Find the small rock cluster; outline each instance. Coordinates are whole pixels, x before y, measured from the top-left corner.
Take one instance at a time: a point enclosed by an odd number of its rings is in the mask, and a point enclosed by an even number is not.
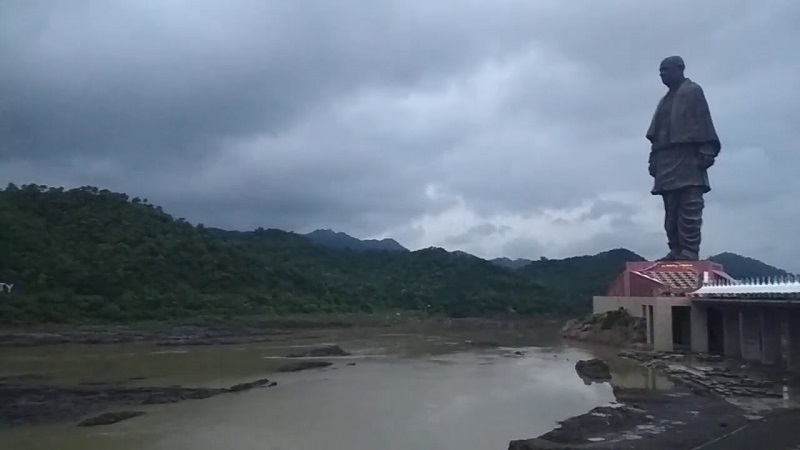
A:
[[[670,378],[684,383],[692,387],[711,392],[726,397],[734,396],[745,397],[772,398],[780,398],[783,394],[773,382],[764,380],[757,380],[734,372],[727,368],[717,367],[703,367],[691,368],[679,365],[671,365],[663,369]]]
[[[562,337],[568,339],[616,345],[620,346],[646,342],[646,323],[644,319],[632,316],[623,308],[601,314],[594,314],[583,320],[573,319],[566,323],[561,331]]]
[[[679,382],[691,387],[697,391],[713,393],[725,397],[742,397],[779,398],[783,395],[781,387],[778,383],[768,380],[754,378],[746,374],[741,370],[723,364],[726,362],[722,356],[705,354],[693,355],[692,360],[698,362],[704,362],[710,365],[700,366],[689,362],[689,356],[680,353],[628,350],[621,350],[618,355],[643,362],[645,367],[651,367],[661,371],[674,381]]]

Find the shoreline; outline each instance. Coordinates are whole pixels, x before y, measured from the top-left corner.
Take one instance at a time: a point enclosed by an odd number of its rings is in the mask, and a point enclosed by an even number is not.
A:
[[[23,379],[12,382],[0,382],[0,429],[61,423],[77,422],[76,426],[93,426],[108,425],[147,413],[143,409],[150,405],[174,403],[189,400],[198,400],[225,394],[232,394],[256,389],[275,387],[277,383],[266,378],[261,378],[253,381],[236,384],[225,388],[195,388],[179,386],[132,386],[126,383],[83,383],[69,386],[33,383]]]
[[[433,316],[406,315],[393,313],[377,315],[287,317],[267,320],[252,319],[205,324],[152,323],[121,325],[43,325],[25,328],[0,328],[0,347],[27,347],[69,344],[101,345],[105,344],[138,343],[166,346],[234,345],[283,340],[300,337],[307,332],[317,330],[369,327],[379,328],[413,324],[421,326],[463,326],[478,327],[548,325],[557,326],[559,319],[552,317],[478,318],[449,318]]]
[[[148,411],[126,408],[141,408],[151,405],[173,403],[210,398],[218,395],[239,393],[256,389],[276,387],[278,383],[267,378],[261,378],[224,387],[188,387],[180,385],[161,386],[135,384],[147,378],[141,377],[132,377],[116,382],[82,382],[70,384],[50,383],[46,377],[33,374],[0,377],[0,429],[61,423],[79,421],[76,426],[91,426],[108,425],[141,415]],[[335,363],[315,358],[334,359],[351,354],[337,345],[324,345],[284,355],[285,362],[268,374],[273,375],[283,373],[334,368]],[[354,361],[339,365],[355,366]]]
[[[711,355],[690,355],[668,352],[659,352],[618,347],[618,356],[636,361],[643,367],[652,369],[667,377],[674,385],[673,389],[661,391],[615,386],[613,378],[607,382],[612,386],[616,401],[610,405],[596,407],[585,413],[559,422],[555,428],[535,438],[510,441],[508,450],[585,449],[627,449],[636,450],[670,448],[691,449],[728,449],[737,442],[733,434],[739,433],[762,446],[775,440],[800,444],[800,437],[793,437],[793,423],[786,417],[800,417],[800,407],[784,398],[783,387],[787,381],[797,380],[784,372]]]

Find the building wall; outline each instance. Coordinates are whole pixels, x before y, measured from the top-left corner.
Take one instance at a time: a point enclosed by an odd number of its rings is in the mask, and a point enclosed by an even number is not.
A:
[[[616,278],[609,288],[606,295],[610,297],[649,296],[654,296],[655,291],[662,286],[659,283],[626,270]]]
[[[629,285],[630,285],[630,296],[639,297],[654,297],[657,290],[662,290],[663,285],[647,278],[631,273]]]
[[[671,308],[673,306],[691,306],[691,299],[688,297],[645,297],[601,296],[595,296],[593,299],[593,314],[601,314],[610,311],[619,309],[621,307],[625,308],[630,314],[636,317],[643,317],[642,310],[642,305],[647,305],[656,307],[657,305]]]
[[[630,294],[625,290],[627,285],[626,280],[627,276],[629,276],[629,272],[625,271],[619,275],[612,283],[609,288],[607,292],[607,296],[626,296]]]

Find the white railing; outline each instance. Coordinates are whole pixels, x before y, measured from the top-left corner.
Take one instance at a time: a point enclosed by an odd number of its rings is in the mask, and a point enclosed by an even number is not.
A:
[[[719,280],[706,282],[697,290],[691,293],[691,295],[702,296],[709,296],[722,295],[726,296],[775,294],[779,295],[790,294],[800,294],[800,276],[796,275],[787,275],[785,276],[763,277],[750,278],[739,280]]]

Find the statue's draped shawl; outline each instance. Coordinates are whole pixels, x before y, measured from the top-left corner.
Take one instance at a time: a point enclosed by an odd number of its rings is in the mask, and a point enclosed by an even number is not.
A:
[[[711,147],[715,155],[720,151],[721,145],[714,126],[708,105],[702,89],[699,85],[687,78],[676,91],[672,104],[670,116],[669,140],[672,145],[691,144],[698,144]],[[657,137],[656,118],[658,111],[664,101],[662,97],[657,107],[646,136],[654,144]]]

